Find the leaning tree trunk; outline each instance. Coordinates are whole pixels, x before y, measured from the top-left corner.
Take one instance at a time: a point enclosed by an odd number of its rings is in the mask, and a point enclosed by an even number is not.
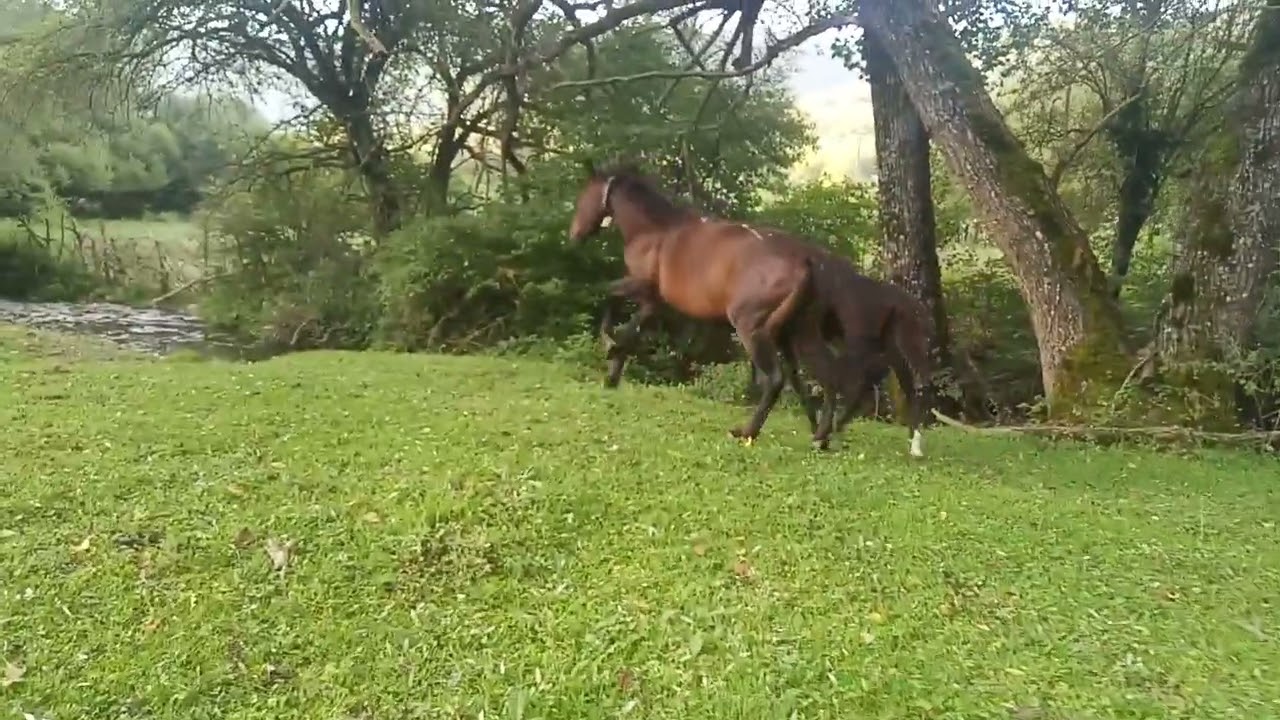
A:
[[[961,376],[953,365],[950,350],[948,321],[942,294],[940,269],[936,243],[936,224],[932,194],[929,140],[926,130],[899,77],[891,59],[872,34],[864,36],[863,52],[870,86],[874,120],[879,218],[883,239],[883,257],[887,278],[912,292],[925,306],[932,324],[930,346],[935,388],[940,375],[957,379]],[[967,384],[954,383],[956,391],[934,398],[941,410],[952,414],[981,415],[984,405]],[[894,382],[894,406],[901,420],[906,409],[901,388]]]
[[[1170,289],[1162,310],[1154,349],[1167,375],[1177,373],[1176,383],[1192,387],[1198,397],[1210,400],[1198,404],[1200,417],[1191,418],[1205,424],[1234,425],[1234,382],[1226,371],[1202,364],[1229,359],[1252,344],[1256,320],[1265,295],[1268,281],[1277,268],[1280,239],[1280,0],[1268,0],[1254,29],[1250,45],[1241,63],[1234,117],[1236,121],[1226,171],[1233,174],[1229,188],[1222,188],[1222,174],[1209,161],[1201,167]]]
[[[945,18],[924,8],[920,0],[864,0],[861,4],[861,22],[887,52],[933,140],[938,143],[951,169],[965,184],[1015,274],[1022,295],[1029,307],[1038,344],[1046,400],[1054,417],[1073,415],[1119,386],[1128,372],[1130,354],[1120,314],[1108,291],[1108,280],[1087,243],[1087,237],[1052,189],[1042,167],[1032,160],[1010,129],[986,92],[981,76],[971,64]]]

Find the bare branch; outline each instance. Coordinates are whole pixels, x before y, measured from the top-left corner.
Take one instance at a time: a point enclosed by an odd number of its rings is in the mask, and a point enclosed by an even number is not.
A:
[[[1256,431],[1235,433],[1202,431],[1176,426],[1136,427],[1113,427],[1057,425],[979,426],[969,425],[948,416],[935,409],[931,413],[942,423],[968,433],[992,435],[1014,435],[1023,434],[1058,439],[1104,443],[1116,443],[1130,441],[1149,441],[1170,444],[1185,444],[1202,443],[1212,445],[1252,448],[1267,451],[1280,450],[1280,431]]]
[[[738,70],[719,70],[713,71],[689,69],[685,70],[655,70],[626,75],[563,81],[549,86],[551,90],[612,84],[617,84],[652,79],[679,79],[690,78],[713,79],[725,79],[743,76],[756,72],[769,66],[783,53],[798,46],[809,39],[828,30],[847,26],[854,23],[853,16],[839,15],[813,24],[770,46],[762,57],[753,63]]]
[[[1139,91],[1117,104],[1075,143],[1071,149],[1054,167],[1049,178],[1051,186],[1057,189],[1063,176],[1073,163],[1081,151],[1101,132],[1105,129],[1118,114],[1141,97],[1142,93]]]

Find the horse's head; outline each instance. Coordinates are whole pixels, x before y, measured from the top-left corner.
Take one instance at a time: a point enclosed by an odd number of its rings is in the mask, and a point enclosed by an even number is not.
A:
[[[575,206],[575,212],[569,232],[569,242],[575,246],[599,231],[611,215],[608,204],[614,178],[597,171],[588,160],[585,164],[587,171],[587,180],[579,194]]]

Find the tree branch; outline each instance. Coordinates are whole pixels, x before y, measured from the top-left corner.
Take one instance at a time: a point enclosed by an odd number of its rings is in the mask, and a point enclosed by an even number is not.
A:
[[[349,0],[350,17],[349,25],[355,32],[369,47],[373,56],[386,56],[388,51],[384,44],[364,25],[361,16],[363,12],[364,0]]]
[[[679,79],[690,78],[713,79],[725,79],[743,76],[756,72],[769,66],[783,53],[798,46],[809,39],[828,30],[847,26],[855,23],[852,15],[838,15],[815,23],[796,33],[770,46],[759,60],[739,70],[656,70],[626,75],[563,81],[550,86],[549,90],[625,83],[650,79]]]
[[[1062,177],[1082,150],[1123,110],[1141,97],[1141,91],[1130,96],[1117,104],[1098,121],[1072,148],[1055,166],[1050,174],[1049,180],[1052,187],[1056,189],[1059,185]]]

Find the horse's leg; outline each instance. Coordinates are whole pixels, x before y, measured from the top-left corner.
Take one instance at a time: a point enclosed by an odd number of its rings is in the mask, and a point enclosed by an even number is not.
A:
[[[822,387],[823,398],[821,408],[817,422],[811,424],[813,435],[813,446],[821,451],[828,448],[838,394],[839,378],[834,372],[835,366],[834,357],[819,334],[803,332],[791,336],[789,350],[794,356],[798,355]],[[797,387],[797,392],[803,395],[804,391]]]
[[[894,374],[897,378],[905,400],[908,406],[907,413],[910,441],[910,454],[914,457],[923,457],[923,438],[920,430],[921,414],[923,403],[923,384],[914,376],[908,363],[897,353],[892,353],[890,359]]]
[[[625,277],[611,283],[608,291],[611,296],[630,300],[638,305],[638,310],[629,321],[620,327],[613,328],[611,321],[607,329],[602,324],[602,331],[613,343],[629,347],[639,340],[644,325],[656,314],[661,301],[657,288],[650,281],[631,277]]]
[[[844,386],[847,404],[835,426],[835,433],[841,433],[861,407],[866,398],[884,378],[889,370],[883,362],[875,361],[870,345],[865,343],[849,343],[846,347],[847,357],[841,358],[844,364],[845,378]]]
[[[730,433],[736,437],[752,441],[757,437],[766,419],[776,402],[785,384],[784,378],[778,362],[777,349],[769,338],[765,337],[763,333],[754,332],[749,334],[743,343],[755,366],[760,369],[763,376],[764,386],[760,399],[747,425],[743,427],[731,429]]]
[[[892,347],[888,353],[888,358],[908,403],[908,420],[910,431],[910,456],[924,457],[921,427],[926,409],[927,395],[932,389],[932,364],[927,334],[921,325],[918,314],[896,314],[892,337]]]
[[[605,381],[606,388],[614,388],[619,384],[626,362],[634,351],[644,325],[657,312],[660,300],[653,285],[646,281],[626,277],[611,283],[609,290],[609,304],[601,324],[601,334],[608,344],[606,355],[609,361],[609,368]],[[620,328],[614,329],[612,319],[613,302],[620,298],[627,299],[638,304],[638,310],[630,321]]]
[[[796,352],[790,337],[779,345],[786,369],[787,379],[792,388],[800,399],[810,425],[811,432],[815,434],[815,444],[819,423],[817,415],[817,404],[800,376]],[[828,394],[824,390],[824,396]]]
[[[614,317],[617,304],[621,297],[611,293],[607,293],[603,302],[604,307],[599,327],[599,332],[600,338],[609,348],[617,343],[614,339]]]
[[[732,306],[727,314],[753,364],[763,374],[764,386],[761,397],[747,425],[729,430],[732,436],[751,441],[757,437],[768,415],[777,401],[785,382],[778,358],[779,350],[766,325],[773,309],[753,301]]]

